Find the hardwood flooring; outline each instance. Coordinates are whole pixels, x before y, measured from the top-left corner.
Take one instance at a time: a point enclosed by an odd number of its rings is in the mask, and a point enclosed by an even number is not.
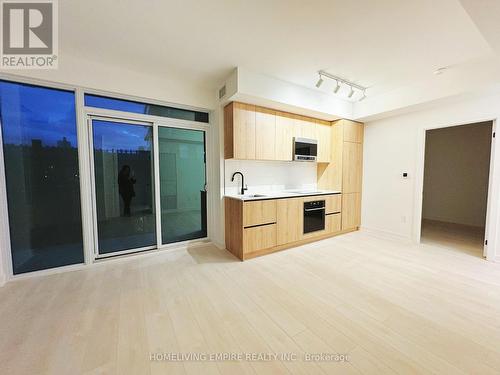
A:
[[[500,265],[487,262],[468,253],[429,244],[409,245],[362,232],[355,232],[239,263],[230,253],[207,245],[102,263],[83,270],[14,281],[0,289],[0,374],[361,374],[500,374]],[[288,353],[289,357],[275,360],[207,361],[166,361],[149,359],[155,352],[158,356],[173,352],[178,355],[222,353],[266,355]],[[348,355],[348,361],[305,361],[303,356],[308,353],[335,353]]]
[[[478,257],[483,258],[485,228],[445,222],[424,219],[422,222],[421,242],[432,245],[446,247],[450,249],[462,252],[465,252]]]

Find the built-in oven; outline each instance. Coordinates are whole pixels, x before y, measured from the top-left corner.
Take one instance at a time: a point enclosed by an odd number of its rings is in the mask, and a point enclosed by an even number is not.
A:
[[[325,228],[325,200],[318,200],[316,201],[304,202],[304,208],[303,231],[304,234],[312,232],[324,230]]]
[[[317,155],[317,140],[305,138],[301,138],[295,137],[294,140],[294,148],[293,146],[294,154],[294,161],[316,161]]]

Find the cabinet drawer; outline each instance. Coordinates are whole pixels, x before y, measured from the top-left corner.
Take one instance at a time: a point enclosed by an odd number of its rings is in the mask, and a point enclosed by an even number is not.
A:
[[[260,250],[271,248],[276,246],[277,240],[277,224],[271,224],[269,225],[264,225],[255,227],[247,228],[243,229],[243,254],[249,253]]]
[[[341,194],[339,194],[335,195],[328,196],[327,195],[325,204],[326,206],[326,214],[335,213],[341,212],[341,203],[342,199]]]
[[[276,206],[276,200],[264,200],[260,201],[256,201],[244,202],[243,211],[243,226],[246,227],[265,224],[276,223]]]
[[[334,214],[326,215],[325,221],[326,220],[325,226],[328,233],[336,233],[340,231],[341,229],[341,213],[336,213],[338,214]]]

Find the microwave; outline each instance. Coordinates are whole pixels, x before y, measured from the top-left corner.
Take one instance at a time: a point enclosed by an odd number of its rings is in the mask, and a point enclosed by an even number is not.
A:
[[[293,148],[294,153],[293,158],[294,161],[316,161],[317,155],[317,140],[305,138],[294,137]]]

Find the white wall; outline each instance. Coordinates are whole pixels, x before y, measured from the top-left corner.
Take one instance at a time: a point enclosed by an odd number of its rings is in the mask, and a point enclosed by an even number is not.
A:
[[[491,137],[491,122],[438,129],[428,131],[426,136],[423,205],[422,218],[427,219],[481,227],[485,226],[488,187]]]
[[[426,110],[366,123],[365,132],[364,150],[362,214],[362,227],[387,232],[409,239],[417,240],[419,235],[419,227],[422,199],[424,140],[425,128],[436,128],[485,121],[500,118],[500,95],[497,95],[445,105],[438,108]],[[498,210],[495,203],[489,214],[490,218],[488,231],[490,231],[488,255],[491,260],[495,255],[500,257],[500,251],[496,250],[497,236]],[[495,163],[498,167],[493,172],[495,176],[490,187],[490,195],[492,202],[499,202],[499,188],[496,175],[500,175],[500,161]],[[500,159],[500,152],[493,152],[492,159]],[[406,179],[402,178],[402,172],[408,172],[410,176]]]
[[[316,163],[296,162],[260,161],[238,160],[226,160],[224,178],[225,194],[238,194],[241,187],[241,180],[240,175],[236,176],[235,181],[231,183],[231,177],[234,172],[239,171],[243,173],[245,177],[245,184],[249,186],[247,193],[261,193],[294,189],[316,189],[317,185],[317,172]]]

